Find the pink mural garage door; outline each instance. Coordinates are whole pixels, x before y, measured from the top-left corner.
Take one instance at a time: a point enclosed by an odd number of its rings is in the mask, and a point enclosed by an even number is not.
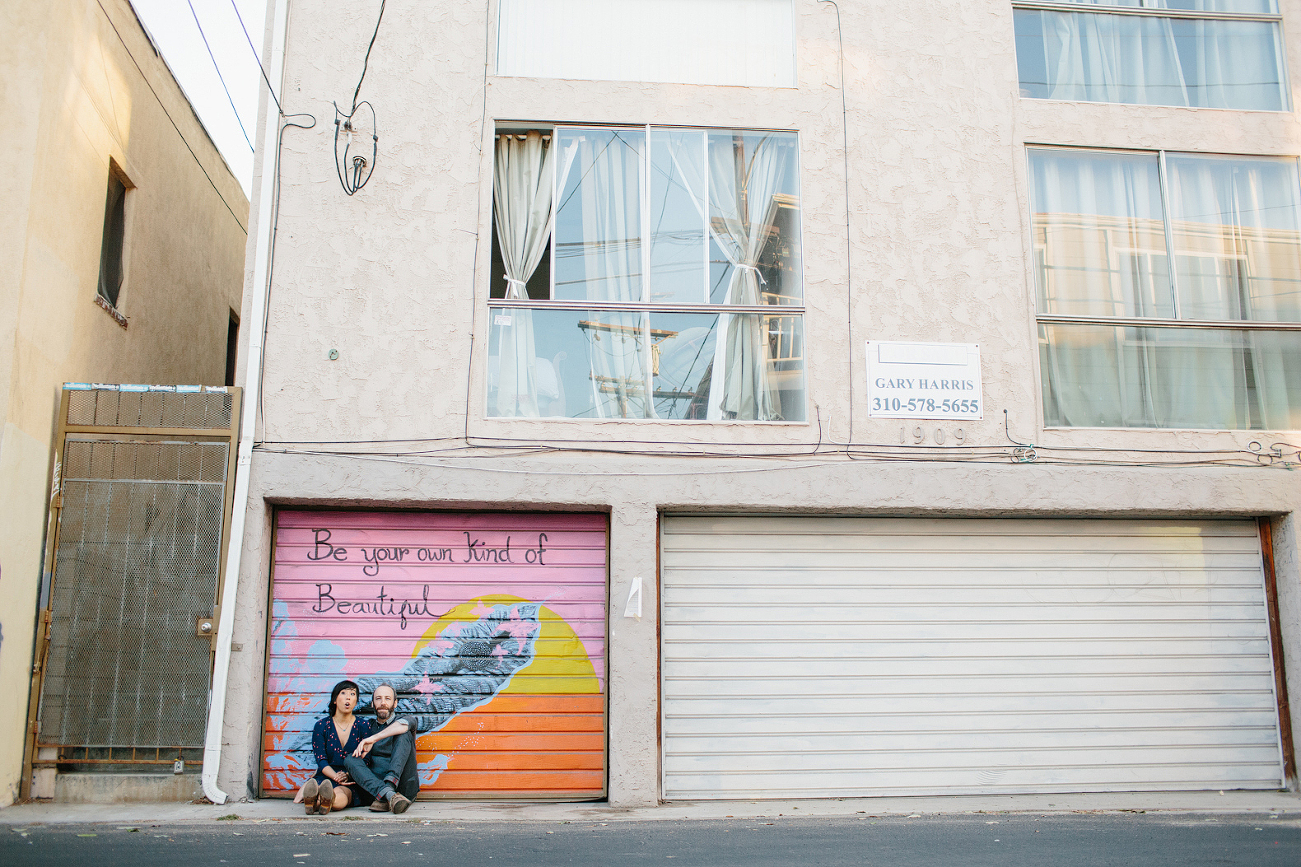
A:
[[[605,695],[606,519],[599,515],[398,513],[390,512],[281,511],[277,514],[262,772],[262,795],[290,797],[315,769],[310,742],[313,723],[324,715],[332,685],[345,677],[361,684],[361,713],[369,707],[371,690],[382,681],[396,686],[399,710],[418,720],[417,748],[423,797],[599,798],[605,793]]]

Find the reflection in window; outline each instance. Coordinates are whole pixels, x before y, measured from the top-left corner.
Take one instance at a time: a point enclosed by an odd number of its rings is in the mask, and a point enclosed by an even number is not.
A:
[[[1287,110],[1289,103],[1281,51],[1281,27],[1274,0],[1067,0],[1091,9],[1078,12],[1034,8],[1035,2],[1015,3],[1014,24],[1021,92],[1028,98],[1261,110]],[[1188,11],[1217,14],[1217,18],[1184,17]],[[1142,8],[1141,16],[1127,11]]]
[[[804,419],[803,349],[798,170],[796,135],[769,131],[643,128],[562,128],[498,134],[492,297],[516,304],[492,307],[488,409],[495,416],[787,421]],[[780,316],[762,311],[780,305]]]
[[[1301,331],[1244,327],[1246,323],[1301,323],[1301,184],[1295,159],[1118,153],[1036,148],[1030,150],[1031,199],[1040,327],[1040,345],[1046,424],[1067,426],[1181,427],[1215,429],[1293,429],[1301,427]],[[1108,326],[1106,319],[1132,321]]]

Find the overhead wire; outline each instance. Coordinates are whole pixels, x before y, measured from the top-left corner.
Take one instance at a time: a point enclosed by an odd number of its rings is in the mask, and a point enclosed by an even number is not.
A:
[[[250,139],[215,57],[194,6],[192,0],[186,0],[215,71],[227,98],[238,125],[251,153],[256,151]]]
[[[142,79],[192,157],[211,186],[243,232],[247,235],[247,226],[240,219],[224,196],[171,115],[163,101],[154,88],[148,77],[130,49],[112,17],[104,6],[102,0],[95,0]]]
[[[279,113],[283,115],[281,104],[260,57],[242,18],[235,0],[230,0],[234,12],[256,61],[262,77],[267,86],[269,94],[276,105]]]

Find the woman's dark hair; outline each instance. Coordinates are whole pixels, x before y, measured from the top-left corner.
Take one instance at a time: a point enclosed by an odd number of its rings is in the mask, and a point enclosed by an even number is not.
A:
[[[339,694],[346,689],[352,689],[357,693],[359,702],[360,698],[360,689],[356,682],[349,680],[343,680],[336,684],[332,689],[328,709],[328,715],[332,717],[336,711],[336,702]]]

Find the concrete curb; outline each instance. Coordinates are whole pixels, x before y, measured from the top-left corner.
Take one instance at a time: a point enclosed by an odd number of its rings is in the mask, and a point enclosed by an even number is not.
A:
[[[76,804],[33,802],[0,809],[0,826],[104,823],[138,825],[204,824],[217,821],[284,822],[335,822],[374,821],[426,823],[526,821],[531,822],[595,822],[711,820],[784,817],[795,818],[956,816],[983,813],[1029,813],[1052,815],[1089,813],[1270,814],[1301,820],[1301,795],[1289,792],[1235,792],[1211,792],[919,797],[826,800],[675,802],[646,807],[622,808],[602,803],[515,803],[419,801],[401,818],[357,808],[327,817],[305,816],[302,807],[287,800],[269,800],[221,805],[164,803]]]

